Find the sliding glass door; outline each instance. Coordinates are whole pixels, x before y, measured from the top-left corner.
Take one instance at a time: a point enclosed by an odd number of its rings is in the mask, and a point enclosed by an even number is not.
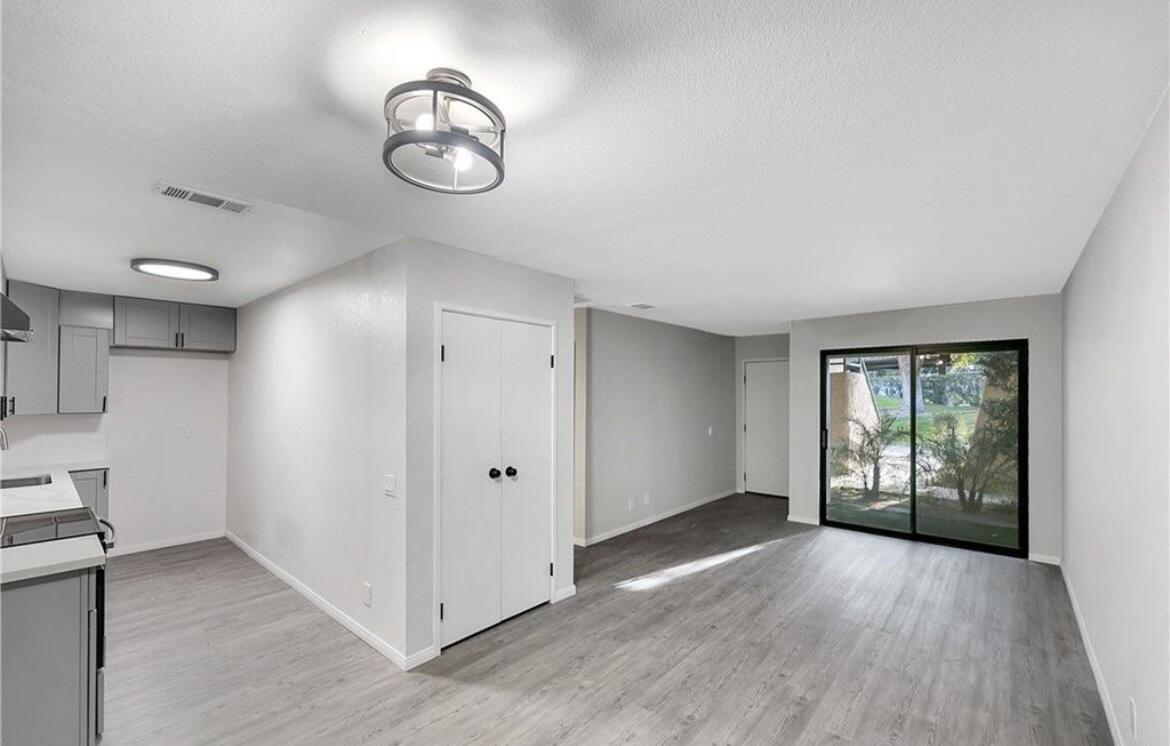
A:
[[[1026,341],[995,342],[822,352],[822,523],[1018,555],[1026,554]]]

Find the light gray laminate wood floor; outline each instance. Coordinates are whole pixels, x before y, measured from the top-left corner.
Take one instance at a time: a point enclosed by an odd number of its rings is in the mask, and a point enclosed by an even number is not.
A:
[[[788,524],[784,499],[736,495],[577,552],[577,597],[518,617],[457,645],[412,673],[404,674],[230,544],[220,540],[111,559],[108,598],[107,746],[122,744],[578,743],[957,744],[1109,744],[1106,721],[1058,569],[1025,561],[845,531]]]

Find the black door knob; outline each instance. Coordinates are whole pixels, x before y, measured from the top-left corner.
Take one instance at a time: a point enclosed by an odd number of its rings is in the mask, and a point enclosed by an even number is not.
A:
[[[501,471],[497,468],[493,467],[489,470],[488,474],[491,479],[498,479],[501,475]]]
[[[518,473],[517,469],[511,466],[507,466],[505,470],[505,475],[509,477],[515,477]]]

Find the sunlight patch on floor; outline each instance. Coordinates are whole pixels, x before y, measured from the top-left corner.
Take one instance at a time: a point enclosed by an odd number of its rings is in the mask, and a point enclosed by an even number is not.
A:
[[[639,591],[650,590],[663,586],[677,579],[719,566],[759,551],[764,548],[765,544],[757,544],[681,564],[645,575],[619,582],[614,587],[618,589]]]

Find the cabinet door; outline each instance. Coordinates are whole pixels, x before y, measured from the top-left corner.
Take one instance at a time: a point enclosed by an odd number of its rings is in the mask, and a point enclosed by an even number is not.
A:
[[[108,387],[109,353],[109,333],[106,329],[66,326],[60,326],[59,382],[58,412],[63,414],[72,413],[102,413],[106,410]]]
[[[114,298],[114,346],[146,348],[174,348],[178,347],[179,321],[179,304],[172,302],[122,297]]]
[[[2,638],[3,664],[0,668],[0,695],[3,717],[0,721],[0,742],[7,744],[88,744],[90,653],[88,571],[83,571],[6,584],[0,592],[0,634]]]
[[[17,415],[55,414],[57,410],[58,308],[59,295],[56,289],[11,280],[8,285],[8,296],[29,315],[33,335],[28,343],[6,343],[6,394],[9,398],[9,413]]]
[[[83,505],[92,509],[98,517],[108,518],[108,469],[103,469],[89,470],[70,472],[71,479]]]
[[[180,347],[191,350],[229,352],[234,351],[236,338],[236,310],[232,308],[189,304],[180,304]]]
[[[501,621],[501,484],[503,479],[500,448],[501,356],[501,321],[444,311],[441,322],[445,361],[441,362],[441,465],[440,469],[441,579],[441,645],[447,645]],[[488,475],[492,469],[500,471],[496,477]]]
[[[552,558],[552,496],[553,492],[552,443],[552,333],[549,327],[516,322],[502,322],[502,445],[504,477],[502,481],[502,617],[507,618],[551,599],[550,562]]]

